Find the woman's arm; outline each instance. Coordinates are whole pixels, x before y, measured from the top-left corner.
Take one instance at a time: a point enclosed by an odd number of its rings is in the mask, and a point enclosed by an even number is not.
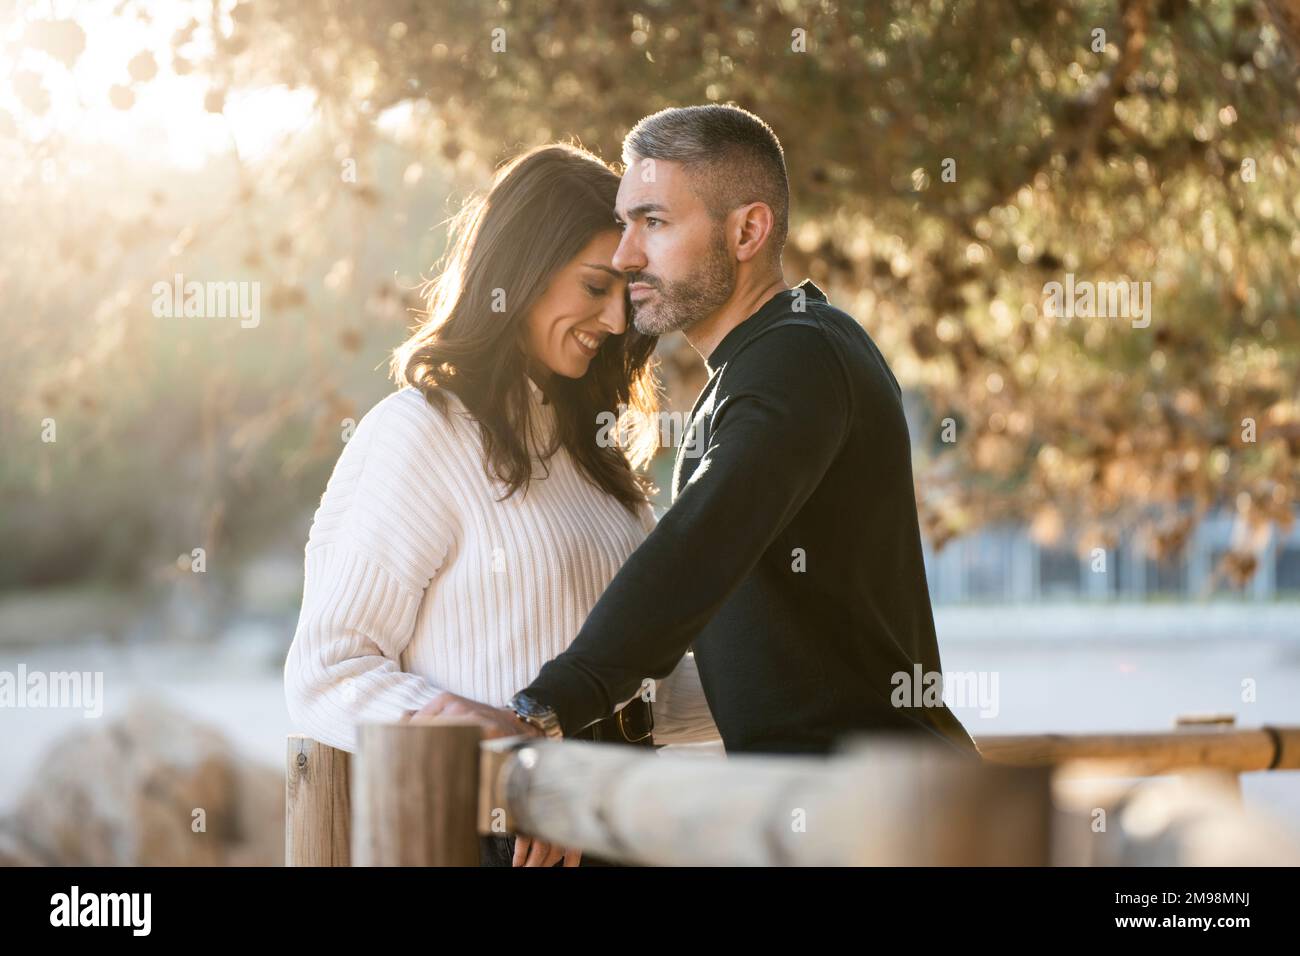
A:
[[[388,396],[365,416],[340,456],[314,518],[305,553],[303,605],[284,670],[286,701],[292,721],[305,733],[326,744],[354,753],[357,722],[397,722],[428,704],[444,690],[421,676],[401,670],[400,657],[413,635],[417,611],[450,546],[453,521],[438,473],[437,451],[448,440],[440,416],[418,393]]]
[[[286,701],[292,721],[303,732],[325,744],[353,753],[356,749],[355,724],[362,722],[397,722],[430,702],[443,690],[424,678],[401,670],[399,658],[411,636],[419,598],[374,560],[344,545],[325,545],[307,554],[303,605],[285,668]]]

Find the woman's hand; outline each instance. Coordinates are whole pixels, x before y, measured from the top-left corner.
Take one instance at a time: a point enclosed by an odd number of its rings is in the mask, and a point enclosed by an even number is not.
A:
[[[411,713],[408,718],[424,716],[460,717],[475,721],[482,727],[486,738],[495,738],[513,736],[542,736],[540,729],[521,721],[510,710],[493,706],[444,691],[436,696],[419,710]]]
[[[562,859],[565,867],[578,867],[582,851],[578,850],[570,850],[537,840],[521,834],[516,834],[514,856],[511,864],[515,867],[525,866],[544,867],[552,867]]]

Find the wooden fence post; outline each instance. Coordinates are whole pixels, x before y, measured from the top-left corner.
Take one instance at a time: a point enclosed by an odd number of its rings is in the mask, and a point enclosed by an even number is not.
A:
[[[353,824],[352,859],[356,866],[478,866],[479,846],[477,826],[480,726],[473,722],[451,718],[415,718],[409,723],[359,725],[358,746],[353,776]]]
[[[350,754],[326,745],[302,734],[288,735],[286,779],[285,866],[350,866]]]
[[[859,813],[873,817],[871,824],[857,823],[852,829],[866,832],[869,852],[859,854],[859,861],[873,865],[1044,866],[1051,864],[1054,817],[1050,769],[1000,766],[979,760],[954,757],[948,749],[904,738],[870,734],[847,738],[841,748],[841,761],[850,761],[861,782],[856,789]]]

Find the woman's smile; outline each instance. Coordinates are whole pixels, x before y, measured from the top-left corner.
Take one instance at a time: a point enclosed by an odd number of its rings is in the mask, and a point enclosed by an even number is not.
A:
[[[574,338],[583,354],[590,358],[597,354],[605,336],[582,331],[576,329],[571,332]]]

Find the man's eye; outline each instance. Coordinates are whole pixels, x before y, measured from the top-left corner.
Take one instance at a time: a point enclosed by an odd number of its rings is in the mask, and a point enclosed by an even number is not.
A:
[[[655,217],[648,216],[644,220],[648,226],[652,226],[662,224],[662,221]]]

